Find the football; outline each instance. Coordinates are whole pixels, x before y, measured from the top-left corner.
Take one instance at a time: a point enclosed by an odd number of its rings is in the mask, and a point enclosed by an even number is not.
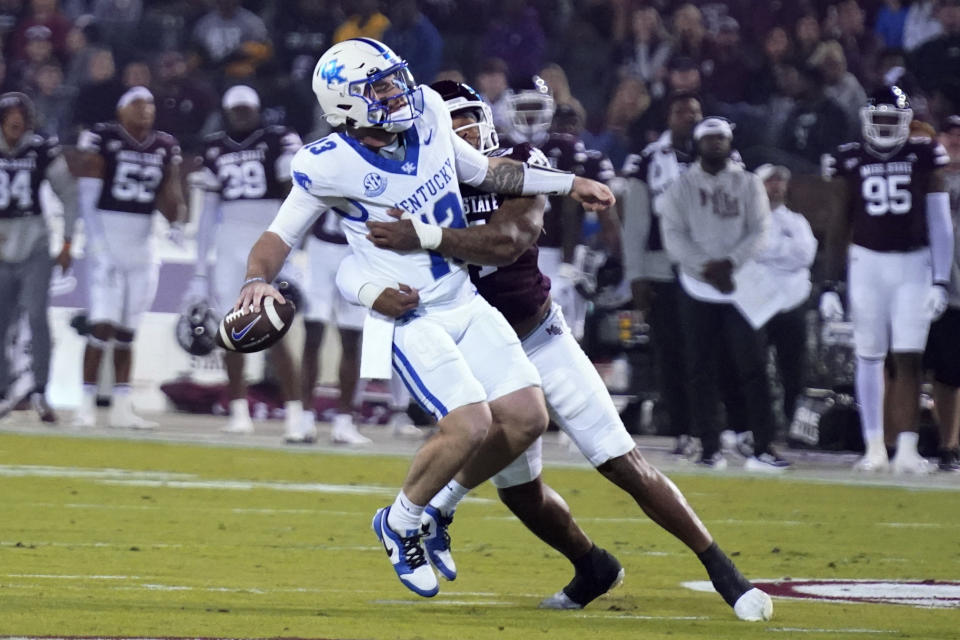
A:
[[[264,350],[278,342],[285,334],[292,324],[296,308],[292,301],[288,300],[282,305],[270,297],[265,297],[258,313],[249,308],[229,312],[221,321],[216,337],[217,345],[227,350],[248,353]]]

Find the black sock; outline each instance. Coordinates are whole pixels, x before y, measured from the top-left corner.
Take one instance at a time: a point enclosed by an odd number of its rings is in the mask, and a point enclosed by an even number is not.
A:
[[[573,565],[577,574],[589,573],[593,567],[593,562],[595,555],[600,551],[594,544],[589,551],[572,562]]]
[[[733,606],[743,594],[753,588],[750,582],[744,577],[733,563],[719,547],[715,541],[704,552],[696,554],[706,569],[714,587],[728,605]]]

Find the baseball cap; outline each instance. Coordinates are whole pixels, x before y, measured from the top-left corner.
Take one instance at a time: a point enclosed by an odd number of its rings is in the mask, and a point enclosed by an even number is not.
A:
[[[34,25],[26,29],[25,36],[27,40],[52,40],[52,30],[48,27],[44,25]]]
[[[785,180],[789,180],[791,176],[790,170],[786,167],[782,165],[776,165],[768,163],[756,168],[754,172],[764,183],[772,177],[777,176]]]
[[[140,86],[135,86],[125,92],[118,101],[117,105],[117,109],[121,109],[127,106],[137,100],[145,100],[150,102],[154,102],[154,98],[151,92],[146,87]]]
[[[946,120],[942,128],[942,132],[947,132],[951,130],[956,128],[960,128],[960,115],[950,115]]]
[[[728,121],[722,118],[716,117],[707,117],[694,127],[693,136],[695,141],[699,141],[703,137],[709,135],[720,135],[732,139],[734,126]]]
[[[247,106],[255,108],[260,108],[260,100],[256,91],[251,87],[244,85],[236,85],[229,88],[224,94],[222,100],[222,108],[225,110],[241,106]]]

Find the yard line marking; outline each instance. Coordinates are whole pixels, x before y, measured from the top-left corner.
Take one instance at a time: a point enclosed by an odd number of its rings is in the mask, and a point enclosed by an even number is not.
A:
[[[485,600],[457,600],[431,599],[429,600],[375,600],[371,601],[372,604],[387,605],[395,605],[408,606],[412,605],[427,606],[431,605],[450,606],[461,606],[465,605],[472,606],[513,606],[517,603],[512,602]]]
[[[96,479],[122,478],[164,480],[168,480],[196,478],[194,474],[160,471],[145,471],[110,468],[93,468],[67,467],[44,465],[0,465],[0,476],[13,477],[83,478]]]
[[[702,620],[708,620],[712,618],[705,616],[665,616],[639,615],[604,615],[580,613],[582,614],[572,614],[572,617],[583,618],[608,619],[628,619],[658,621],[656,620],[664,621],[668,620],[677,621]]]
[[[8,577],[51,579],[82,580],[132,580],[143,579],[139,576],[117,575],[73,575],[51,574],[5,574]]]
[[[805,628],[780,627],[776,628],[767,628],[766,631],[781,632],[804,633],[851,633],[886,634],[899,633],[898,631],[890,630],[859,628]]]

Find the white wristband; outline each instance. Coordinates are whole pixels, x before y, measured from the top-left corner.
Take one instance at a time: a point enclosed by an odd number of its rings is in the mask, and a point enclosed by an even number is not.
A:
[[[524,176],[521,194],[525,196],[534,195],[568,195],[572,189],[575,174],[538,167],[534,167],[524,164]]]
[[[432,250],[438,248],[442,240],[442,227],[424,222],[416,216],[412,216],[408,219],[412,222],[415,231],[420,241],[421,249]]]
[[[374,303],[380,295],[387,287],[373,283],[365,283],[360,289],[357,294],[358,301],[368,308],[372,308]]]

